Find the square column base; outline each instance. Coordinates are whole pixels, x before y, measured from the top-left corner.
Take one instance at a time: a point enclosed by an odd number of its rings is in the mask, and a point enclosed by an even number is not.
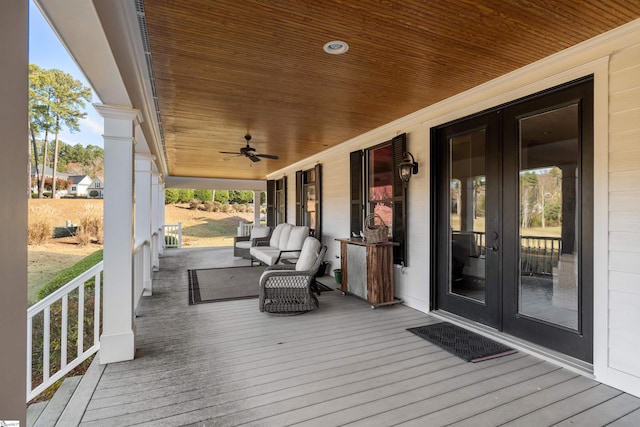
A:
[[[100,338],[100,345],[99,356],[100,364],[104,364],[130,360],[133,360],[135,355],[135,337],[134,330],[119,334],[102,334]]]

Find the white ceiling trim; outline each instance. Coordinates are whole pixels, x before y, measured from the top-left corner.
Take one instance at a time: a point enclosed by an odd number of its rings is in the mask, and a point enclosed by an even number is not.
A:
[[[172,188],[197,189],[227,190],[252,191],[266,191],[266,180],[247,180],[229,179],[207,178],[180,177],[172,176],[167,176],[165,182],[165,188]]]

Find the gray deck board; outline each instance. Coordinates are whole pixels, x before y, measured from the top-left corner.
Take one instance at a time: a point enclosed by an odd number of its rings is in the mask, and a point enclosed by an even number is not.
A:
[[[230,250],[221,250],[175,251],[162,258],[160,271],[154,273],[154,296],[143,299],[137,317],[136,360],[107,365],[82,418],[81,426],[218,426],[251,425],[280,426],[297,424],[313,426],[350,425],[455,425],[490,426],[506,423],[517,425],[546,425],[556,423],[579,425],[636,425],[640,415],[638,399],[524,353],[519,353],[475,364],[465,362],[405,330],[438,321],[429,315],[398,305],[372,310],[368,303],[335,291],[321,293],[319,310],[299,316],[272,317],[258,311],[257,300],[241,300],[188,306],[187,269],[219,267],[228,261]],[[247,260],[233,260],[234,265],[246,264]]]
[[[640,425],[640,409],[637,410],[623,416],[610,424],[608,426],[617,427],[636,427]]]
[[[621,394],[596,406],[590,408],[557,424],[557,426],[600,426],[608,424],[621,419],[621,414],[628,414],[640,408],[640,399],[626,394]],[[640,425],[640,419],[636,419],[635,426]]]
[[[610,399],[621,394],[620,391],[604,385],[600,384],[562,400],[547,406],[525,416],[504,425],[511,426],[530,426],[536,423],[543,425],[552,425],[562,421],[587,409],[592,407],[597,406]]]

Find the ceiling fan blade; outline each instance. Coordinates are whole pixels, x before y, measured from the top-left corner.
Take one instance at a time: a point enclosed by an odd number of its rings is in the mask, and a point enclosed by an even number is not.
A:
[[[268,159],[279,159],[279,156],[275,155],[263,154],[255,154],[256,156]]]
[[[247,154],[246,156],[253,162],[258,162],[262,160],[257,156],[252,154]]]
[[[227,152],[219,151],[220,154],[227,154],[238,155],[242,155],[242,153],[234,152]]]

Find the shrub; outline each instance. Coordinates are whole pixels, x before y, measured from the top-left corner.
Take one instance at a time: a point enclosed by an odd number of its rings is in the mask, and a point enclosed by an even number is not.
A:
[[[215,194],[215,198],[214,200],[219,202],[222,203],[227,203],[229,200],[229,191],[227,190],[217,190]]]
[[[213,195],[211,190],[195,190],[194,193],[194,197],[199,200],[203,202],[208,202],[213,200]]]
[[[183,203],[189,203],[193,198],[194,200],[194,190],[190,189],[180,189],[178,192],[178,202]]]
[[[214,201],[213,204],[213,212],[221,212],[223,204],[217,201]]]
[[[177,202],[179,197],[179,190],[177,189],[166,189],[165,192],[165,204],[172,204]]]
[[[39,206],[32,206],[29,208],[28,229],[28,245],[35,245],[43,243],[47,241],[52,237],[53,231],[54,221],[57,216],[57,212],[54,208],[44,205]]]
[[[208,212],[213,212],[215,207],[215,206],[214,202],[210,201],[206,201],[202,206],[203,210],[204,210]]]
[[[201,203],[200,201],[196,199],[193,199],[189,201],[189,208],[194,210],[199,208],[199,207]]]
[[[103,212],[99,204],[86,204],[80,214],[79,221],[79,228],[76,235],[76,239],[79,245],[85,245],[93,241],[98,243],[102,243],[104,234],[103,216]]]
[[[79,261],[74,265],[63,270],[59,273],[50,281],[43,286],[39,291],[37,295],[39,300],[44,298],[64,285],[74,278],[78,276],[103,260],[103,250],[98,250]]]

